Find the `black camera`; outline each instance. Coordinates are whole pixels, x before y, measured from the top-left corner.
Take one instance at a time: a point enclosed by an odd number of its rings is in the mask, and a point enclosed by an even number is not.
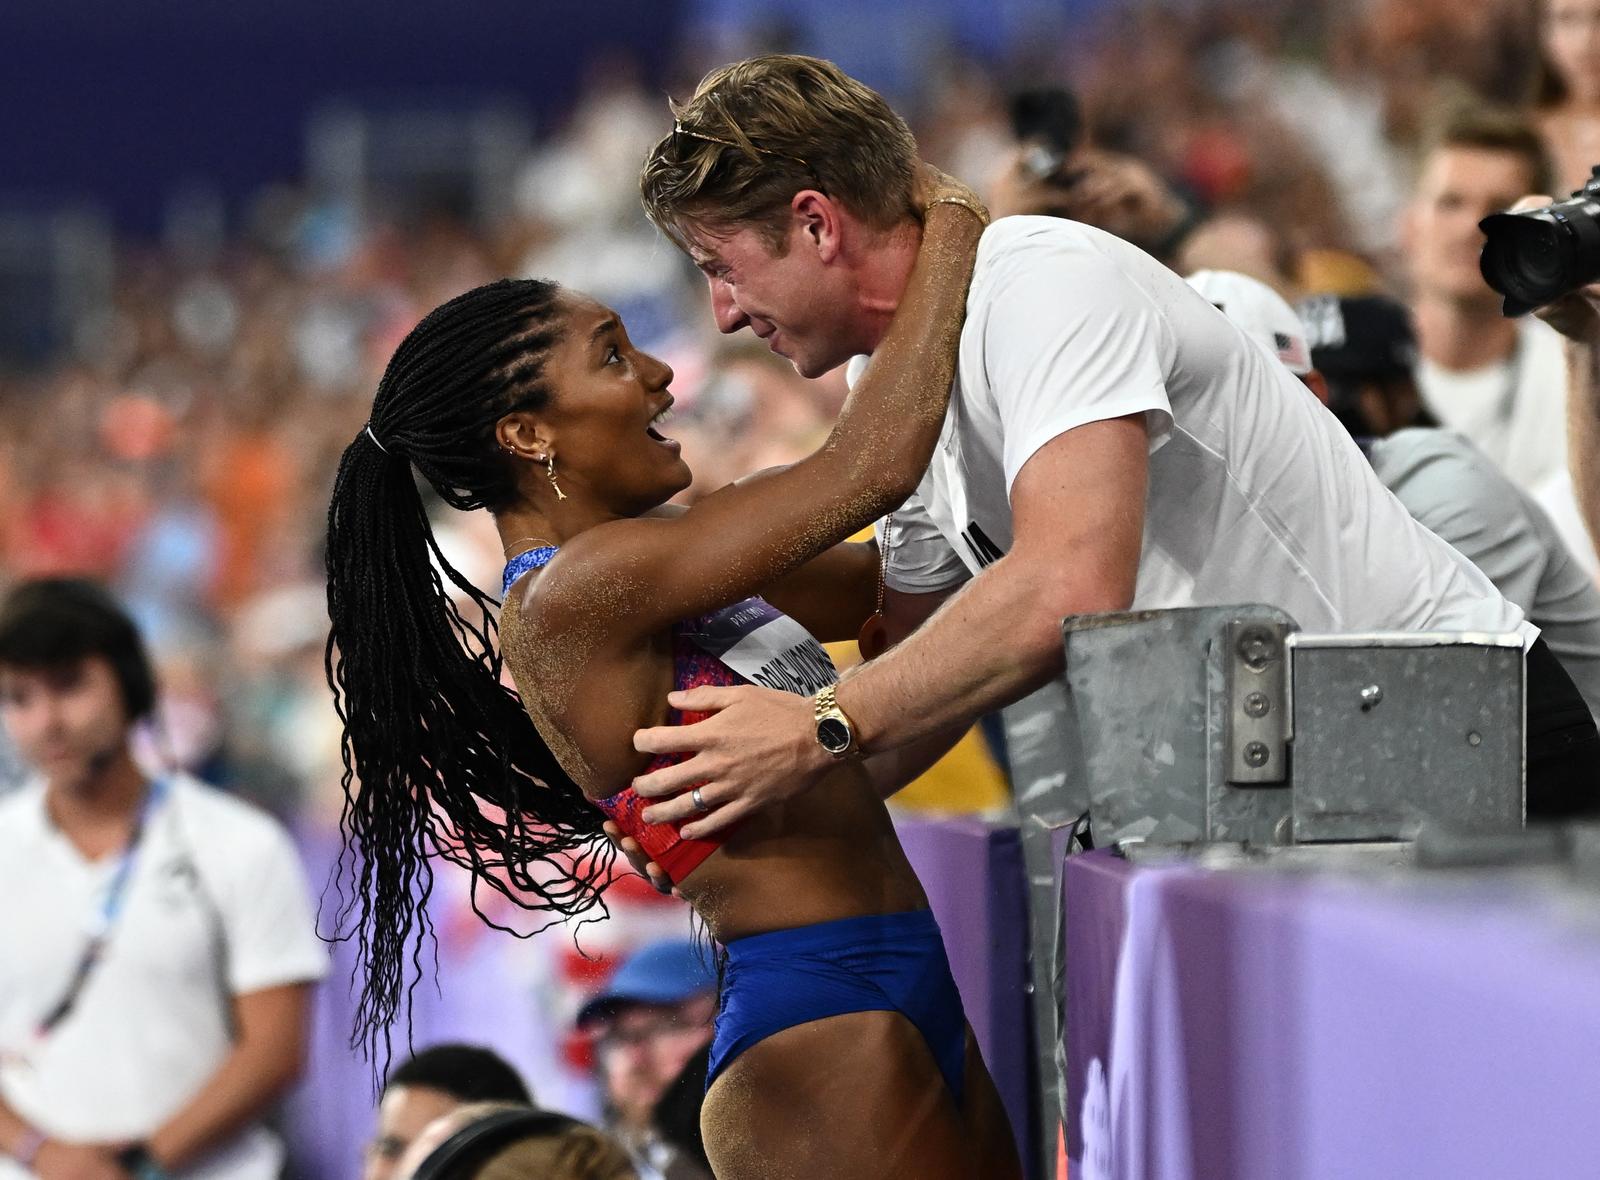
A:
[[[1010,112],[1013,136],[1026,147],[1022,160],[1023,166],[1036,181],[1061,181],[1068,161],[1082,145],[1085,130],[1081,107],[1073,92],[1063,87],[1045,87],[1019,91],[1011,97]]]
[[[1600,279],[1600,166],[1596,166],[1588,182],[1568,199],[1535,209],[1493,214],[1478,223],[1486,238],[1480,258],[1480,271],[1490,287],[1504,296],[1503,314],[1509,317],[1522,315],[1561,296]]]

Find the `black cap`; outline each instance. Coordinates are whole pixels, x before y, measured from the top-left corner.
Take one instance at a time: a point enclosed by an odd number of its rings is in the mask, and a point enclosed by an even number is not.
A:
[[[1306,326],[1314,367],[1330,379],[1375,380],[1411,374],[1417,358],[1417,345],[1409,311],[1403,304],[1383,296],[1342,297],[1329,294],[1306,298],[1295,308]]]

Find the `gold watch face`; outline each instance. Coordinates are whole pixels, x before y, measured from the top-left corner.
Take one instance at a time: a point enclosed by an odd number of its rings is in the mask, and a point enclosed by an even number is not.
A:
[[[827,717],[817,722],[817,737],[820,744],[830,753],[841,754],[848,750],[851,744],[852,737],[849,727],[841,720],[835,717]]]

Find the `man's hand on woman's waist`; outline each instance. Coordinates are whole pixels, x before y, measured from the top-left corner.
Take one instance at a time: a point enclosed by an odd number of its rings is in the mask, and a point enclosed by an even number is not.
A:
[[[695,724],[647,728],[635,732],[634,748],[653,755],[689,753],[687,760],[634,779],[633,787],[642,798],[662,800],[643,810],[642,818],[651,823],[687,821],[680,831],[685,839],[707,838],[773,803],[796,797],[823,776],[833,761],[817,742],[812,700],[788,692],[753,686],[707,686],[670,694],[668,703],[681,711],[715,714]],[[696,807],[695,787],[703,807]]]

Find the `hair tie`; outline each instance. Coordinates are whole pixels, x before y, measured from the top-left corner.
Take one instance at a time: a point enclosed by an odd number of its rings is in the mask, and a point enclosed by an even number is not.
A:
[[[364,433],[382,453],[388,456],[390,453],[386,447],[382,444],[374,433],[369,422],[364,428]]]

